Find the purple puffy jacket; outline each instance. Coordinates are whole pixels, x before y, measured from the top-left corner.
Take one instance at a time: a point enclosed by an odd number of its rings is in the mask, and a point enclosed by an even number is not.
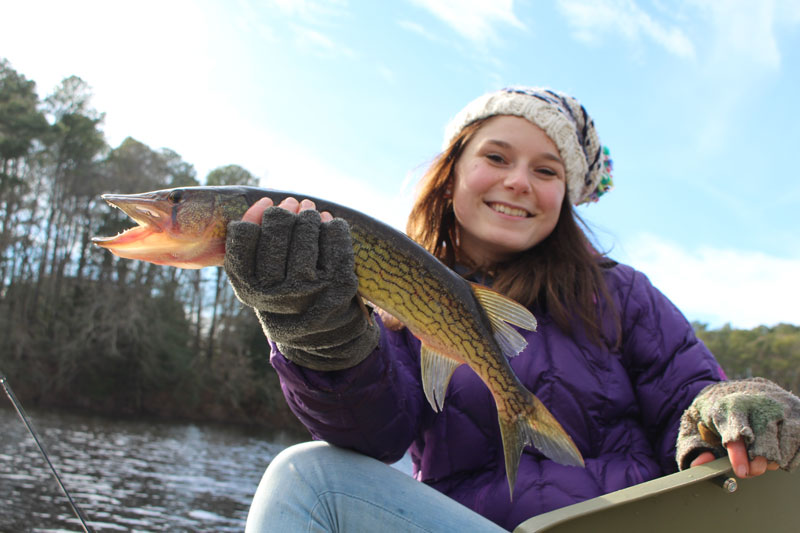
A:
[[[539,321],[538,332],[524,332],[529,346],[510,362],[517,376],[548,408],[572,438],[585,459],[586,469],[563,466],[547,459],[531,446],[523,451],[512,502],[509,498],[496,407],[489,391],[468,366],[458,367],[449,385],[443,412],[435,413],[425,399],[420,379],[419,342],[407,330],[382,332],[380,343],[374,353],[354,368],[332,372],[316,372],[290,363],[273,347],[271,362],[279,375],[288,404],[314,437],[389,462],[398,461],[410,447],[415,477],[510,530],[529,517],[674,472],[676,440],[680,416],[704,386],[725,378],[721,369],[680,311],[641,274],[628,266],[617,265],[605,271],[608,288],[621,317],[622,337],[618,351],[596,346],[578,332],[571,337],[563,333],[549,316],[533,311]]]

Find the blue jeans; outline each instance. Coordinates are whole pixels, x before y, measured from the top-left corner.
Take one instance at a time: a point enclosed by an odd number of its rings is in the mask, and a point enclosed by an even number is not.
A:
[[[408,532],[505,532],[502,528],[436,490],[375,459],[321,442],[307,442],[287,448],[272,461],[261,480],[251,505],[246,525],[246,532]]]

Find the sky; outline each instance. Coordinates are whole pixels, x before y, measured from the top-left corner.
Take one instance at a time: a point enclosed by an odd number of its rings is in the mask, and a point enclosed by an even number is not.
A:
[[[94,108],[105,114],[103,129],[112,148],[130,136],[154,149],[169,148],[194,165],[201,180],[215,167],[237,163],[258,177],[262,185],[328,199],[357,208],[402,230],[418,179],[441,148],[443,127],[463,106],[482,93],[513,85],[546,86],[572,94],[586,106],[614,162],[615,189],[595,204],[577,208],[601,246],[613,258],[645,273],[691,320],[748,329],[782,322],[800,324],[800,186],[797,143],[800,133],[800,0],[393,0],[185,0],[121,2],[0,0],[0,54],[19,72],[35,82],[42,99],[67,76],[78,75],[92,87]]]

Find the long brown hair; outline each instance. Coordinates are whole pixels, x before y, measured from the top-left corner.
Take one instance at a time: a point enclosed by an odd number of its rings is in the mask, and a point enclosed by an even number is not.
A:
[[[493,288],[528,307],[536,306],[550,313],[558,326],[568,334],[575,334],[575,318],[590,339],[597,344],[616,345],[619,341],[619,318],[608,291],[602,271],[605,265],[614,263],[596,250],[583,230],[586,226],[565,194],[557,224],[551,234],[540,243],[505,262],[493,265],[488,273],[493,279]],[[415,202],[408,218],[406,233],[451,268],[465,258],[457,256],[457,229],[450,191],[454,188],[455,166],[466,146],[487,119],[483,119],[468,125],[434,161],[420,181]],[[611,340],[604,334],[601,319],[603,305],[605,301],[612,314],[616,330]]]

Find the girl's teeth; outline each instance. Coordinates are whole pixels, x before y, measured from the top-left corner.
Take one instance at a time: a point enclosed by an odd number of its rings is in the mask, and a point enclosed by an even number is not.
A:
[[[513,216],[525,217],[529,216],[528,215],[527,211],[520,209],[514,208],[500,204],[490,204],[490,207],[494,210],[501,213]]]

